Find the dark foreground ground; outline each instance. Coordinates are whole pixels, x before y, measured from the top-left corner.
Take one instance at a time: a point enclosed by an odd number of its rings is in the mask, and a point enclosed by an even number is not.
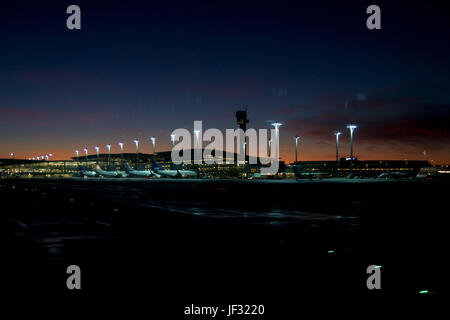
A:
[[[358,182],[354,181],[270,182],[223,180],[122,180],[118,179],[14,180],[2,179],[0,185],[2,242],[7,245],[2,254],[2,263],[7,269],[3,286],[10,299],[42,298],[47,299],[88,299],[96,301],[112,298],[120,304],[128,301],[143,302],[148,309],[171,318],[184,319],[184,307],[193,304],[200,306],[215,305],[225,307],[229,304],[265,304],[265,318],[287,319],[287,314],[299,314],[306,301],[318,301],[326,307],[328,301],[348,301],[350,309],[357,301],[408,299],[428,299],[445,295],[447,226],[444,222],[448,213],[448,181],[406,181]],[[66,267],[73,264],[79,265],[82,271],[82,290],[71,291],[66,288]],[[376,264],[381,266],[381,290],[368,290],[366,286],[366,267]],[[113,309],[119,305],[112,303],[109,307]]]

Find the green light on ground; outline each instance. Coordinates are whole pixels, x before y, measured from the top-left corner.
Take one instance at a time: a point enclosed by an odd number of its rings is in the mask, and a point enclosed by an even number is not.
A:
[[[422,294],[426,294],[430,292],[427,290],[420,290],[419,293]]]
[[[70,202],[73,202],[75,200],[72,198],[71,197]]]
[[[328,250],[328,253],[331,254],[335,252],[334,250]]]
[[[376,269],[381,269],[383,267],[380,265],[375,266]]]
[[[116,208],[115,207],[114,212],[118,212],[120,210]]]

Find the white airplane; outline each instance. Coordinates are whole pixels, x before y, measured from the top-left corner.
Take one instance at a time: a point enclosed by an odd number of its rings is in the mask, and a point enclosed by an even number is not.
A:
[[[189,170],[167,170],[158,165],[155,160],[152,160],[152,171],[158,175],[165,177],[184,178],[193,177],[197,177],[197,173],[195,171]]]
[[[83,166],[81,165],[79,165],[78,168],[79,172],[82,177],[95,177],[97,176],[97,172],[93,171],[85,170]]]
[[[108,177],[115,177],[124,178],[128,177],[128,174],[124,171],[106,171],[101,168],[97,163],[96,167],[96,171],[99,176]]]
[[[148,177],[152,176],[152,172],[149,170],[136,170],[131,167],[128,163],[124,163],[125,171],[128,175],[138,177]]]

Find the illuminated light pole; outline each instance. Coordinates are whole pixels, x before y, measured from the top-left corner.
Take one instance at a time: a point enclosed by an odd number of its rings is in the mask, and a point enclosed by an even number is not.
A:
[[[243,142],[244,156],[244,165],[246,162],[246,148],[247,142],[245,141]]]
[[[196,144],[198,148],[199,145],[199,136],[200,130],[194,130],[195,135],[196,139]]]
[[[171,134],[170,136],[171,138],[173,148],[175,145],[175,134]]]
[[[295,140],[295,161],[297,164],[298,160],[298,144],[299,136],[296,135],[294,138]]]
[[[79,162],[79,150],[75,150],[77,162]]]
[[[275,122],[271,125],[275,127],[275,150],[275,161],[279,161],[279,126],[280,128],[282,124],[277,122]]]
[[[96,146],[93,148],[96,150],[97,158],[97,163],[99,163],[99,148],[100,147]]]
[[[48,159],[49,161],[49,156],[47,155],[45,155],[45,158],[47,162],[47,171],[49,171],[49,164]]]
[[[110,164],[110,157],[111,145],[109,144],[107,145],[106,146],[108,150],[108,167]]]
[[[120,142],[117,144],[120,146],[121,152],[121,161],[123,164],[123,147],[124,143]]]
[[[339,137],[342,133],[338,131],[335,131],[334,134],[336,137],[336,173],[338,172],[339,164]]]
[[[155,148],[156,143],[156,139],[153,135],[150,139],[152,140],[153,146],[153,160],[155,160],[155,150],[156,146]]]
[[[53,158],[53,154],[51,152],[49,155],[50,158]]]
[[[351,125],[347,125],[347,127],[350,131],[351,146],[350,147],[350,174],[354,173],[353,172],[353,133],[357,126],[353,124],[349,124]]]
[[[270,138],[268,141],[268,151],[269,159],[271,156],[271,145],[272,141]]]
[[[14,158],[14,153],[11,152],[10,155],[13,160]]]
[[[35,159],[35,157],[32,157],[33,162]]]
[[[136,170],[138,170],[138,150],[139,140],[137,139],[135,139],[134,142],[136,146]]]
[[[195,159],[197,159],[197,154],[200,152],[200,155],[201,153],[202,152],[197,149],[199,149],[199,136],[200,130],[194,130],[195,138],[194,149],[194,163],[196,163],[198,169],[198,164],[199,164]],[[201,154],[200,156],[201,158]]]
[[[84,148],[86,162],[86,166],[87,166],[88,160],[88,149],[86,148]]]

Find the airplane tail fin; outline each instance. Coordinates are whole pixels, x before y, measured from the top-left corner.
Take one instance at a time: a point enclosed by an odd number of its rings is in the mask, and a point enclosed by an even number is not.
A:
[[[124,168],[126,172],[132,171],[133,169],[126,161],[123,165],[123,169]]]
[[[164,169],[160,166],[159,165],[153,158],[152,161],[152,169],[155,171],[159,171]]]

